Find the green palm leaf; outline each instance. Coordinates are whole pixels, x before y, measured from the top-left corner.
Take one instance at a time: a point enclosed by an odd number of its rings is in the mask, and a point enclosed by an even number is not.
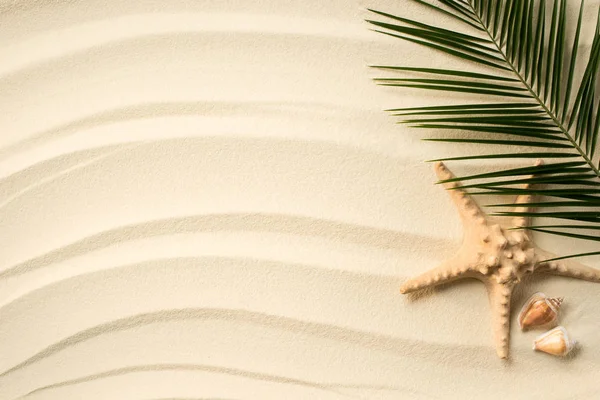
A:
[[[540,216],[562,220],[577,221],[582,225],[533,225],[530,230],[584,240],[600,241],[600,236],[593,233],[600,230],[600,172],[598,156],[598,138],[600,131],[599,71],[600,67],[600,10],[591,41],[590,54],[582,58],[579,51],[584,13],[584,0],[580,0],[576,19],[567,18],[567,1],[574,2],[578,0],[411,0],[432,12],[451,17],[465,25],[462,31],[451,30],[380,11],[369,10],[383,20],[367,20],[378,32],[413,43],[487,69],[487,73],[462,70],[439,69],[411,66],[377,65],[372,67],[395,73],[408,73],[422,76],[394,76],[375,79],[379,85],[426,90],[467,93],[490,101],[483,104],[439,105],[390,109],[391,116],[403,118],[398,122],[412,127],[448,131],[463,130],[473,134],[465,138],[435,137],[424,140],[482,145],[483,154],[470,154],[430,161],[455,161],[497,159],[547,159],[554,162],[535,167],[508,168],[486,173],[457,177],[456,180],[474,182],[462,188],[477,189],[472,194],[512,195],[517,194],[535,194],[543,196],[535,205],[541,209],[535,213],[517,213],[513,204],[489,204],[501,210],[495,215],[510,216]],[[524,183],[536,184],[527,190],[515,186]],[[572,231],[590,228],[591,234]],[[519,146],[506,149],[498,152],[498,147]],[[571,256],[600,254],[599,251]],[[578,80],[577,71],[582,70],[584,75]],[[525,177],[534,173],[536,178]]]

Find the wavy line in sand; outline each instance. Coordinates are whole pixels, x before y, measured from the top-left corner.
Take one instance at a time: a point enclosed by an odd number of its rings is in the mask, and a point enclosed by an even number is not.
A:
[[[93,48],[109,48],[118,43],[134,41],[141,38],[183,35],[217,34],[236,35],[252,34],[278,36],[288,35],[295,36],[313,37],[319,40],[324,38],[347,41],[373,41],[374,37],[371,32],[362,28],[360,24],[355,25],[332,20],[324,20],[316,23],[313,19],[299,17],[227,13],[179,13],[165,14],[154,13],[146,14],[128,15],[85,23],[47,32],[12,45],[5,52],[15,54],[0,65],[0,79],[5,79],[14,74],[28,70],[40,64],[76,54],[81,55]],[[55,46],[55,42],[60,42],[62,46]]]
[[[414,250],[422,247],[425,252],[432,247],[439,248],[449,248],[454,245],[450,240],[434,238],[385,229],[300,215],[256,213],[226,213],[222,214],[195,215],[150,221],[116,228],[95,234],[4,269],[0,273],[0,279],[21,275],[54,263],[97,250],[128,240],[133,240],[163,235],[209,231],[258,231],[282,233],[303,236],[320,237],[381,248],[402,250],[408,246]]]
[[[18,199],[32,190],[41,186],[52,182],[61,177],[85,167],[92,165],[105,159],[122,152],[141,145],[141,142],[128,145],[120,146],[107,146],[107,150],[101,154],[90,158],[84,161],[68,167],[48,176],[41,177],[33,182],[10,195],[2,202],[0,202],[0,210]],[[38,168],[28,168],[27,172],[31,174],[40,175]],[[17,173],[18,177],[11,175],[12,178],[26,178],[25,174]],[[9,178],[0,178],[0,183],[4,183],[3,181]],[[67,157],[60,157],[64,163]],[[85,151],[77,152],[78,153],[84,153]],[[43,164],[41,167],[43,170]]]
[[[200,364],[187,364],[176,363],[172,364],[157,364],[139,365],[113,369],[52,384],[37,388],[17,398],[24,399],[35,394],[58,388],[96,381],[108,378],[144,372],[181,371],[197,371],[210,372],[228,375],[269,382],[280,383],[318,389],[325,391],[333,392],[337,394],[344,394],[338,389],[363,389],[397,391],[405,391],[403,389],[396,387],[381,385],[357,384],[322,383],[276,375],[257,372],[242,369]]]
[[[82,117],[42,131],[0,148],[0,161],[16,153],[23,151],[44,143],[63,137],[83,129],[91,129],[102,125],[111,124],[137,119],[145,119],[158,117],[179,116],[199,116],[215,114],[218,109],[220,114],[225,113],[243,113],[247,116],[248,111],[259,111],[263,113],[268,112],[274,114],[280,114],[287,108],[315,113],[323,112],[323,109],[338,109],[347,107],[333,104],[321,103],[291,102],[287,101],[278,102],[260,101],[252,102],[211,101],[152,102],[113,108]],[[361,111],[357,109],[352,112]]]
[[[142,269],[159,266],[167,265],[177,267],[177,263],[182,267],[196,266],[200,261],[204,264],[225,264],[229,263],[244,264],[245,267],[250,263],[265,265],[279,269],[285,269],[296,270],[301,269],[314,271],[318,273],[324,273],[335,274],[337,280],[342,275],[358,277],[365,279],[377,279],[383,282],[397,279],[393,277],[384,276],[362,271],[350,271],[342,269],[330,268],[264,258],[259,258],[255,257],[206,255],[207,256],[190,256],[155,258],[133,263],[109,266],[102,269],[69,276],[35,288],[28,291],[0,305],[0,311],[5,308],[18,301],[33,295],[42,290],[50,290],[55,287],[73,280],[88,277],[93,280],[95,275],[102,275],[108,272],[112,271],[137,268]]]
[[[18,160],[11,160],[3,162],[0,166],[0,184],[8,189],[1,189],[6,192],[15,187],[22,188],[27,186],[39,176],[43,176],[45,172],[49,171],[53,173],[72,167],[79,165],[97,157],[110,153],[120,147],[128,145],[125,143],[116,143],[114,144],[104,144],[92,145],[85,148],[73,150],[69,150],[55,154],[44,154],[38,157],[29,156],[26,161],[23,156]],[[14,193],[19,190],[13,190]],[[46,172],[46,176],[50,175]]]
[[[458,366],[473,365],[480,367],[493,365],[494,360],[488,357],[488,346],[428,343],[425,347],[421,341],[400,338],[328,324],[306,321],[288,317],[240,309],[206,308],[185,308],[183,309],[164,309],[159,311],[134,315],[97,325],[74,334],[47,347],[19,363],[0,373],[1,379],[76,345],[106,334],[110,334],[156,323],[196,319],[211,320],[234,320],[238,323],[254,324],[304,334],[348,344],[360,346],[371,350],[395,354],[402,357],[411,357],[427,359]],[[465,351],[467,349],[480,351]]]

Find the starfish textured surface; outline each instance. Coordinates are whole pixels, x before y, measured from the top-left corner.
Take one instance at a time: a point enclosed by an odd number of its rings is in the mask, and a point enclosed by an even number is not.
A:
[[[508,358],[509,350],[511,296],[514,288],[521,280],[524,275],[542,272],[600,282],[600,271],[571,260],[546,261],[557,256],[536,246],[525,229],[509,230],[515,227],[528,227],[529,219],[521,217],[512,219],[509,227],[501,219],[487,216],[470,195],[462,189],[458,181],[443,183],[453,201],[461,218],[464,232],[463,243],[455,256],[433,269],[404,283],[401,287],[401,293],[407,293],[464,278],[474,278],[483,282],[487,288],[492,315],[494,339],[497,355],[502,359]],[[435,163],[435,170],[439,179],[443,181],[455,179],[454,174],[442,163]],[[516,211],[527,212],[532,199],[531,195],[521,195],[516,198],[516,204],[522,204]],[[536,165],[543,163],[539,160]]]

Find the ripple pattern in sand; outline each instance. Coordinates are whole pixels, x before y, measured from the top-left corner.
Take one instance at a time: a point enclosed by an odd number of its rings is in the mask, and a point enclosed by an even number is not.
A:
[[[547,279],[533,284],[581,302],[570,324],[587,342],[577,361],[552,364],[528,354],[530,338],[515,336],[513,347],[520,358],[511,365],[500,365],[492,354],[484,289],[468,281],[416,299],[403,299],[397,292],[398,282],[451,254],[460,240],[460,225],[423,161],[448,150],[418,142],[418,136],[392,124],[380,109],[426,102],[428,94],[399,97],[395,91],[375,87],[366,64],[398,54],[398,42],[372,34],[363,23],[365,3],[342,0],[291,2],[263,0],[213,2],[204,0],[54,1],[13,0],[0,3],[0,244],[0,399],[392,399],[481,398],[483,382],[489,398],[520,398],[536,370],[562,374],[544,385],[544,399],[599,395],[585,383],[598,380],[599,319],[575,318],[579,315],[599,315],[600,299],[578,283]],[[368,6],[391,9],[401,7],[395,1],[377,0]],[[426,56],[409,45],[411,64]],[[403,2],[401,6],[423,18],[422,8]],[[451,59],[437,66],[455,67]]]

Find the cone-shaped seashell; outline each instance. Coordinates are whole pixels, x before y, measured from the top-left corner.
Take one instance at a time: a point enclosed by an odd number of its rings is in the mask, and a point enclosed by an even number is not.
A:
[[[564,327],[559,326],[538,337],[534,342],[533,349],[537,351],[541,351],[556,356],[565,356],[576,346],[577,342],[570,339]]]
[[[558,318],[558,314],[563,298],[549,298],[544,294],[538,292],[531,296],[531,297],[525,304],[519,313],[518,322],[521,329],[526,330],[533,328],[550,327],[556,325]]]

